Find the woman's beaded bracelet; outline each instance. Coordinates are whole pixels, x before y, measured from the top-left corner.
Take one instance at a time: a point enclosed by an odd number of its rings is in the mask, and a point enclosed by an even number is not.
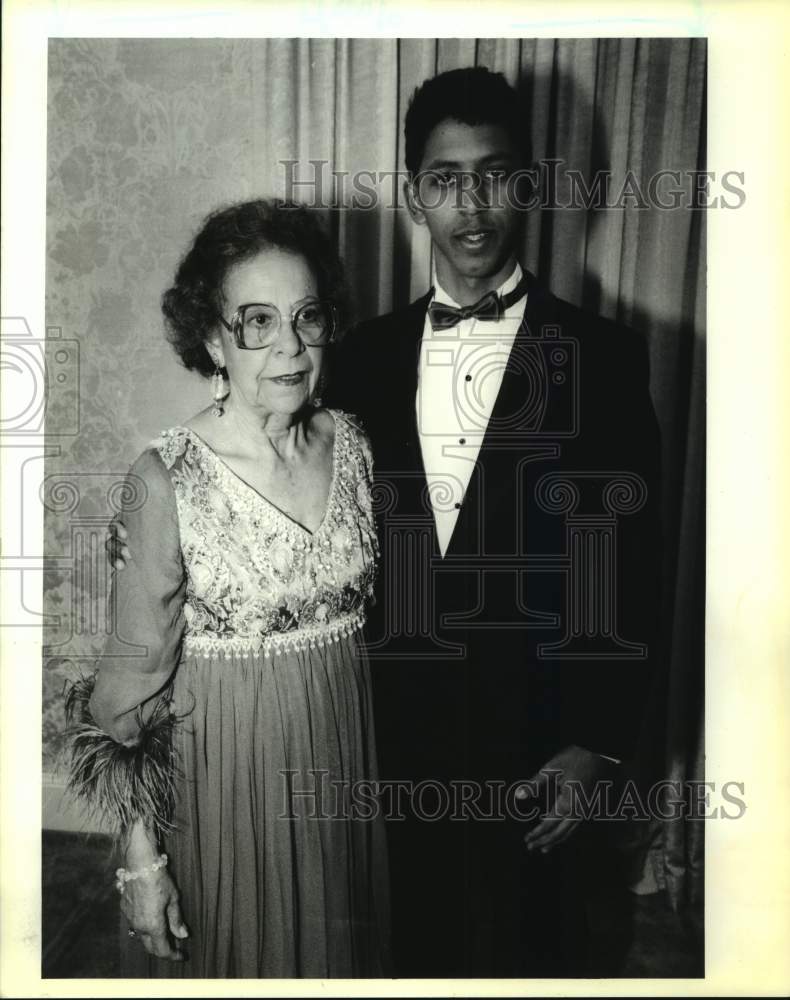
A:
[[[124,893],[126,883],[148,875],[153,874],[167,865],[168,861],[167,854],[163,853],[150,865],[136,871],[131,872],[121,867],[116,870],[116,881],[115,886],[121,895]]]

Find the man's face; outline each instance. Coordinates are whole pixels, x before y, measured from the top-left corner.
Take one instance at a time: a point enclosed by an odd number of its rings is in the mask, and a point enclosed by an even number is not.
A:
[[[429,135],[419,173],[410,186],[409,209],[415,222],[428,227],[433,241],[438,277],[443,284],[496,278],[511,266],[515,250],[521,213],[510,195],[507,177],[521,166],[511,138],[502,126],[489,124],[468,125],[448,118],[438,124]]]

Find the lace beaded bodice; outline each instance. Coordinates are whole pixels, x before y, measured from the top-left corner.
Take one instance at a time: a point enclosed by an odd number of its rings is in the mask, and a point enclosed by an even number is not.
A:
[[[182,555],[187,576],[185,652],[207,655],[278,651],[333,641],[363,626],[365,601],[372,595],[377,554],[376,532],[371,507],[371,463],[367,443],[361,431],[340,411],[331,411],[335,420],[332,478],[324,518],[313,534],[297,523],[241,479],[189,427],[172,427],[152,443],[169,471],[176,498]]]

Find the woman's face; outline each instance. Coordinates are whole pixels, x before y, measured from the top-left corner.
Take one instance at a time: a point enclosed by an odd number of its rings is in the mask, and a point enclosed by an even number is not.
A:
[[[298,253],[273,248],[264,250],[229,270],[224,283],[224,318],[228,323],[240,305],[269,303],[276,306],[282,316],[279,333],[271,345],[254,350],[239,349],[233,335],[220,324],[214,347],[229,375],[231,400],[262,414],[295,414],[312,399],[321,370],[325,348],[304,345],[291,326],[291,313],[306,299],[319,297],[317,282],[308,262]]]

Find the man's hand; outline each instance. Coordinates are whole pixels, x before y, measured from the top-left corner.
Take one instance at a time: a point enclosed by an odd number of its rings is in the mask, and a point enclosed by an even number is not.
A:
[[[582,789],[587,800],[591,800],[596,782],[613,779],[617,774],[617,765],[595,753],[574,745],[566,748],[546,763],[528,782],[517,789],[516,797],[522,801],[528,798],[539,798],[556,788],[556,797],[539,823],[524,838],[527,849],[531,851],[536,850],[546,853],[561,843],[573,833],[584,818],[574,808],[573,793],[566,782],[577,783]]]
[[[105,543],[107,557],[113,567],[117,570],[123,570],[131,555],[126,543],[129,536],[121,520],[115,519],[108,525],[108,536]]]

